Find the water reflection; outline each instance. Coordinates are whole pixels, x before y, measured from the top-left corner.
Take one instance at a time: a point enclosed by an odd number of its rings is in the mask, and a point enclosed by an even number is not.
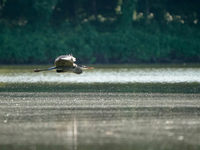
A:
[[[185,82],[189,83],[196,82],[200,83],[200,68],[150,68],[154,66],[150,66],[145,68],[139,68],[123,66],[119,66],[114,68],[111,65],[111,68],[99,68],[97,67],[93,70],[88,70],[83,73],[84,74],[78,75],[70,73],[61,73],[59,74],[54,71],[46,72],[35,73],[29,69],[9,69],[11,70],[5,69],[0,69],[0,82],[3,83],[39,83],[43,82],[70,83],[181,83]]]

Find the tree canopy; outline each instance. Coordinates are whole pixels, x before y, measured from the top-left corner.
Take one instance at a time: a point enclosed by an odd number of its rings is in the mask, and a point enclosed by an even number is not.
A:
[[[26,0],[0,0],[0,63],[46,63],[50,62],[56,57],[61,54],[73,53],[76,57],[80,57],[80,62],[91,63],[123,63],[146,62],[198,62],[200,59],[200,34],[199,30],[200,26],[200,1],[196,0],[130,0]]]

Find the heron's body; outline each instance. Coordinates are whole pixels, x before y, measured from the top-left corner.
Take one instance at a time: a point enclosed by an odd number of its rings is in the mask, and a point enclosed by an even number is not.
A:
[[[33,71],[35,72],[46,71],[56,69],[57,72],[59,73],[66,72],[70,72],[78,74],[80,74],[84,71],[81,69],[93,69],[92,67],[80,66],[76,66],[78,65],[74,63],[76,60],[76,58],[69,54],[70,55],[62,55],[56,58],[54,63],[55,65],[55,67],[52,67],[48,69],[37,69]]]

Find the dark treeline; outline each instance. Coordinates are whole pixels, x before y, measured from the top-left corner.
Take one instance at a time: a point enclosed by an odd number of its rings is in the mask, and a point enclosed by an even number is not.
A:
[[[51,63],[58,56],[62,54],[67,54],[71,53],[78,58],[78,63],[170,63],[193,62],[200,62],[200,1],[198,0],[0,0],[0,64],[16,64]]]

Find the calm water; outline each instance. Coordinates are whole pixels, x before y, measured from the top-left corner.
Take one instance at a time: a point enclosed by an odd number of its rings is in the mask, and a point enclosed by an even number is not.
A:
[[[0,83],[39,83],[43,82],[50,83],[184,83],[182,82],[189,83],[196,82],[200,83],[200,67],[197,65],[191,66],[190,64],[187,68],[187,65],[172,66],[172,67],[166,65],[158,66],[154,65],[138,66],[131,66],[125,65],[123,66],[104,66],[97,66],[94,70],[90,70],[84,71],[81,75],[61,73],[59,74],[54,71],[45,72],[33,73],[33,68],[37,68],[38,66],[14,66],[16,67],[10,66],[4,66],[0,71]],[[50,66],[39,66],[41,68],[47,68]]]
[[[54,71],[34,73],[33,69],[39,67],[37,66],[0,66],[0,149],[35,149],[69,149],[73,150],[80,149],[109,149],[113,149],[162,150],[170,149],[171,150],[200,150],[200,144],[200,72],[199,65],[140,65],[136,66],[132,65],[125,65],[121,66],[94,66],[95,70],[89,70],[80,75],[70,74],[59,74]],[[49,66],[39,66],[41,69]]]

